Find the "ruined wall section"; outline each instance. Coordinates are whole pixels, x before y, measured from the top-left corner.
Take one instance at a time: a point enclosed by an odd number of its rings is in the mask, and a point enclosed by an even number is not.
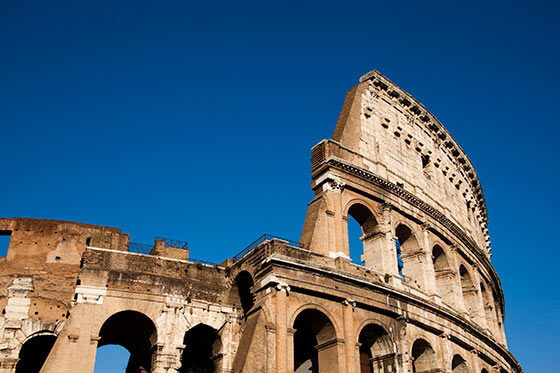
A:
[[[485,203],[481,187],[473,167],[465,154],[435,117],[411,96],[374,70],[360,79],[360,83],[349,91],[332,139],[361,156],[360,166],[405,189],[439,210],[454,223],[462,227],[479,245],[489,251],[489,239],[487,235],[487,219]]]
[[[100,247],[128,251],[129,235],[121,233],[120,229],[95,225],[55,220],[20,218],[0,219],[0,233],[11,236],[7,254],[7,260],[30,261],[48,263],[79,264],[81,257],[87,246]]]
[[[224,304],[229,304],[231,285],[224,269],[219,267],[161,257],[102,249],[88,249],[84,254],[83,267],[79,276],[78,294],[85,287],[94,287],[162,295],[173,295],[182,296],[188,299]]]

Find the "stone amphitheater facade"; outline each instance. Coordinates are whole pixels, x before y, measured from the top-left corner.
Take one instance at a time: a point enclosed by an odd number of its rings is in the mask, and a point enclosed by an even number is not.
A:
[[[0,260],[0,372],[93,372],[98,346],[119,344],[131,352],[127,372],[251,372],[426,373],[430,372],[521,373],[521,367],[507,348],[504,327],[504,299],[499,279],[491,263],[485,200],[477,175],[468,157],[439,121],[416,100],[378,72],[373,70],[348,92],[332,138],[313,146],[311,159],[314,197],[309,206],[299,243],[265,235],[235,257],[217,265],[189,259],[189,250],[183,242],[158,238],[148,249],[131,243],[120,229],[63,221],[18,218],[0,219],[0,234],[11,236],[7,256]],[[348,220],[354,218],[362,228],[362,265],[351,262],[349,254]]]

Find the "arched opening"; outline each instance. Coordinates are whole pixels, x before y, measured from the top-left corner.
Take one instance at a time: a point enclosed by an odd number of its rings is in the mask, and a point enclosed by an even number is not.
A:
[[[348,211],[348,235],[349,255],[354,263],[366,265],[366,267],[375,268],[377,264],[382,262],[381,258],[382,250],[382,236],[379,231],[378,227],[378,223],[372,212],[365,206],[359,203],[351,205]],[[360,239],[361,244],[357,243]]]
[[[182,355],[180,373],[214,373],[216,370],[216,362],[221,356],[221,340],[216,329],[204,324],[199,324],[185,332],[184,342],[185,348]]]
[[[16,366],[15,373],[39,373],[51,350],[56,340],[56,336],[51,334],[40,334],[29,339],[23,344],[19,353],[19,360]]]
[[[419,339],[414,342],[411,355],[412,357],[412,369],[413,373],[427,373],[438,368],[435,361],[435,353],[430,344],[426,341],[422,339]]]
[[[359,350],[360,354],[360,373],[392,372],[396,371],[396,365],[395,356],[391,339],[385,330],[380,326],[374,324],[370,324],[365,326],[360,333],[358,341],[360,346]]]
[[[398,267],[399,273],[404,281],[420,289],[424,289],[424,284],[423,275],[424,271],[423,264],[423,254],[421,250],[417,239],[411,229],[403,224],[399,224],[395,230],[396,242],[396,248]]]
[[[459,355],[455,355],[452,360],[452,373],[468,373],[469,371],[465,360]]]
[[[468,271],[464,265],[460,265],[459,272],[461,283],[463,298],[467,314],[472,317],[476,317],[476,304],[477,292],[473,283],[470,275]]]
[[[296,373],[310,372],[315,373],[338,372],[337,347],[336,333],[333,325],[329,318],[323,313],[314,309],[308,309],[301,312],[297,317],[294,322],[293,328],[295,329],[294,338],[294,368]]]
[[[481,371],[481,373],[488,373],[488,372],[484,367]]]
[[[242,271],[235,277],[234,284],[234,292],[235,290],[234,298],[236,298],[233,303],[242,307],[245,317],[254,304],[254,296],[252,290],[254,285],[252,276],[246,271]]]
[[[438,294],[444,302],[450,305],[454,305],[454,277],[455,273],[450,268],[446,253],[439,245],[434,245],[432,252],[432,257],[435,276],[436,284],[436,290]]]
[[[133,311],[121,311],[109,317],[104,323],[100,329],[98,347],[109,345],[119,345],[125,348],[130,354],[126,369],[126,373],[150,373],[152,360],[152,348],[155,344],[157,339],[157,330],[151,319],[139,312]]]

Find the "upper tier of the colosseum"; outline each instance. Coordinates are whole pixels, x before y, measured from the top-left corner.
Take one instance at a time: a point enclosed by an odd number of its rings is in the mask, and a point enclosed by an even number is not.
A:
[[[484,247],[489,254],[490,244],[487,228],[487,215],[485,202],[481,186],[473,166],[465,153],[440,122],[421,104],[410,95],[375,70],[361,77],[360,82],[349,91],[336,126],[332,139],[343,147],[353,153],[350,162],[372,172],[406,190],[440,211],[448,218],[463,229],[480,247]]]

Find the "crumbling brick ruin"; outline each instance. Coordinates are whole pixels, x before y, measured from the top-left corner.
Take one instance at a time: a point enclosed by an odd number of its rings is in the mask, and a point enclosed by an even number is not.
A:
[[[438,120],[416,100],[379,73],[373,70],[349,91],[332,138],[313,146],[311,159],[314,197],[309,205],[300,243],[264,236],[234,258],[217,265],[192,261],[185,243],[158,238],[149,249],[132,244],[120,229],[71,222],[20,218],[0,219],[0,234],[11,236],[7,256],[0,260],[0,337],[0,372],[93,372],[97,347],[109,344],[122,345],[131,353],[127,372],[312,372],[331,373],[385,372],[521,373],[521,367],[508,350],[503,326],[504,300],[499,278],[491,264],[485,200],[477,175],[467,156]],[[349,256],[348,219],[353,218],[362,226],[363,265],[352,263]]]

